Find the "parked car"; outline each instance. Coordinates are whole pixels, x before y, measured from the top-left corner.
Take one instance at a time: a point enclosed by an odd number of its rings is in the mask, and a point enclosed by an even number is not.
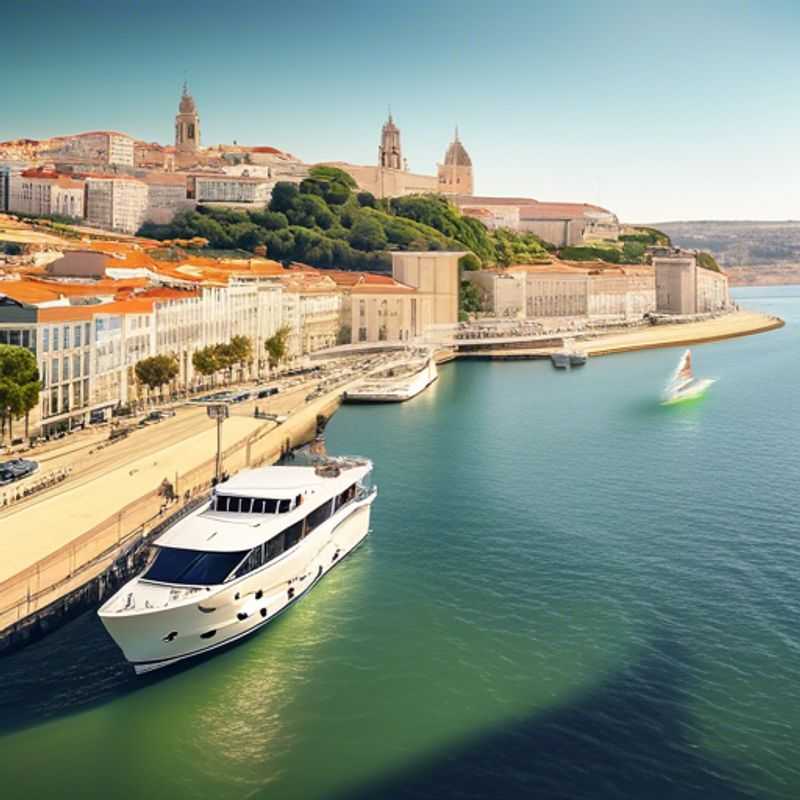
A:
[[[17,458],[4,462],[0,463],[0,485],[6,485],[29,476],[36,472],[39,466],[35,461]]]
[[[266,387],[258,390],[257,397],[260,399],[266,398],[279,393],[279,387]]]

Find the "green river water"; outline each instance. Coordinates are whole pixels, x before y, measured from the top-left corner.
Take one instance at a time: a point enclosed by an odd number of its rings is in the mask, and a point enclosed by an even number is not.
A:
[[[679,348],[594,359],[583,369],[561,374],[544,362],[451,363],[431,390],[403,406],[346,406],[330,421],[328,451],[370,456],[379,490],[368,541],[289,612],[246,643],[182,670],[136,679],[92,612],[0,663],[0,795],[5,800],[63,797],[88,798],[506,798],[800,798],[800,286],[738,291],[742,305],[782,316],[788,324],[780,331],[693,348],[696,374],[719,379],[702,402],[665,409],[658,393],[679,358]]]

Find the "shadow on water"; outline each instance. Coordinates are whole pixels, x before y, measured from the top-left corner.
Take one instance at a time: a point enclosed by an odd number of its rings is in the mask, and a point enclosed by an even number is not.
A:
[[[141,686],[93,611],[88,611],[60,629],[16,652],[2,657],[0,663],[3,679],[0,683],[0,734],[9,732],[92,706],[137,689]]]
[[[193,658],[148,674],[137,676],[103,627],[94,610],[90,610],[57,631],[19,651],[0,659],[0,670],[3,679],[0,683],[0,735],[11,733],[25,728],[96,707],[123,696],[145,689],[179,674],[199,667],[211,659],[219,658],[222,653],[214,652]],[[223,651],[231,652],[248,643],[252,635],[229,645]],[[280,624],[281,620],[275,620],[254,636]]]
[[[691,738],[691,719],[686,711],[692,675],[685,648],[671,640],[660,640],[647,656],[564,706],[503,725],[417,763],[400,772],[338,795],[335,800],[403,800],[413,798],[436,798],[440,800],[528,797],[544,800],[755,800],[761,796],[736,783],[732,770],[706,756]]]

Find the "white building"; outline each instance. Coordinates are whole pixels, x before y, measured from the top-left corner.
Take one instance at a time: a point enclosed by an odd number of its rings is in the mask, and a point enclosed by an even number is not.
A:
[[[57,215],[78,219],[84,217],[84,203],[85,183],[55,172],[43,170],[27,170],[11,173],[9,177],[9,193],[8,210],[15,213],[38,216]]]
[[[179,173],[151,172],[146,174],[140,179],[148,185],[148,206],[146,212],[146,220],[161,224],[169,223],[179,211],[193,209],[196,205],[195,201],[187,198],[187,176]]]
[[[72,161],[79,163],[102,165],[117,165],[125,167],[134,167],[134,140],[128,135],[112,131],[93,131],[65,137],[59,139],[60,146],[50,154],[59,161]]]
[[[135,233],[142,225],[146,217],[149,193],[147,184],[139,180],[125,176],[91,177],[86,179],[87,192],[86,215],[89,225],[125,233]]]
[[[195,188],[194,192],[197,203],[243,203],[264,206],[270,200],[273,182],[264,178],[245,176],[236,176],[220,174],[212,174],[203,176],[198,175],[194,177]]]

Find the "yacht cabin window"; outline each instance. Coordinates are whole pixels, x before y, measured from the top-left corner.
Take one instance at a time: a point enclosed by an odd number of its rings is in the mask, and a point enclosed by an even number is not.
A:
[[[285,513],[291,510],[292,501],[288,499],[256,498],[233,496],[218,494],[215,498],[213,510],[231,513],[270,514]]]
[[[247,551],[227,552],[205,552],[179,548],[159,547],[155,559],[142,579],[170,584],[187,585],[213,585],[223,583],[235,566],[247,555]]]

